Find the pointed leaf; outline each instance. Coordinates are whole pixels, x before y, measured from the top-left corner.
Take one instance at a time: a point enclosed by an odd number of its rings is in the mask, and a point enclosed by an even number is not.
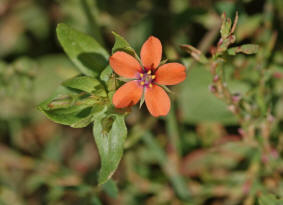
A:
[[[98,76],[101,71],[106,67],[109,55],[105,49],[94,39],[88,35],[80,32],[72,28],[65,24],[58,24],[56,31],[57,31],[57,36],[64,50],[69,57],[82,73],[89,76]]]
[[[137,55],[135,51],[130,45],[123,37],[118,34],[114,32],[112,32],[115,37],[115,43],[112,49],[112,53],[115,53],[117,51],[124,51],[135,57],[137,57]]]
[[[232,22],[230,18],[227,18],[226,13],[223,13],[221,17],[222,19],[222,23],[220,32],[221,34],[222,39],[224,39],[228,37],[229,36],[232,24]]]
[[[208,60],[202,52],[196,48],[190,45],[181,45],[181,49],[182,48],[187,52],[197,61],[204,64],[207,63]]]
[[[76,93],[70,91],[63,87],[61,87],[57,93],[39,105],[38,108],[41,111],[51,120],[57,123],[68,125],[72,127],[84,127],[93,121],[93,115],[98,112],[104,107],[104,103],[102,102],[103,98],[99,96],[96,98],[88,94],[84,94]]]
[[[118,188],[115,181],[111,180],[107,181],[104,185],[103,183],[103,189],[110,197],[115,198],[118,196]]]
[[[95,119],[93,126],[93,134],[97,145],[101,160],[101,167],[99,177],[99,184],[104,184],[110,179],[114,172],[117,168],[122,156],[123,152],[124,142],[127,135],[127,130],[124,119],[124,115],[117,114],[107,115],[104,113]]]
[[[89,93],[91,93],[98,89],[101,89],[101,84],[97,79],[87,76],[76,76],[76,77],[69,79],[63,82],[62,85],[66,87],[83,91]]]
[[[254,54],[257,53],[258,49],[259,51],[259,46],[255,44],[246,44],[244,45],[235,47],[228,49],[228,54],[231,55],[236,55],[238,53],[250,54]]]
[[[109,65],[101,72],[100,79],[105,83],[107,83],[111,76],[113,72],[113,71],[110,65]]]

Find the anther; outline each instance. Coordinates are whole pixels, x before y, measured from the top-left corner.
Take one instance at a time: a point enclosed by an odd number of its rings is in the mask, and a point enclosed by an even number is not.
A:
[[[152,75],[151,78],[154,79],[157,77],[154,75]]]
[[[150,82],[149,87],[152,88],[152,84]]]
[[[144,74],[143,75],[141,72],[140,77],[143,78]]]
[[[147,73],[147,74],[151,74],[151,70],[150,69]]]
[[[142,87],[145,83],[143,81],[139,83],[142,85]]]

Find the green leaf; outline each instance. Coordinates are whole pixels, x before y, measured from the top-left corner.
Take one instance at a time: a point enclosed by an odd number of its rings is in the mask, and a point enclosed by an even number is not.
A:
[[[104,184],[103,185],[103,189],[110,197],[115,198],[118,196],[118,189],[115,181],[111,180],[109,180]]]
[[[114,172],[117,168],[122,156],[123,152],[123,148],[125,139],[127,135],[127,130],[124,119],[124,115],[118,114],[111,114],[101,113],[101,115],[96,117],[93,126],[93,133],[98,149],[101,160],[101,167],[99,177],[99,184],[104,184],[110,179]]]
[[[140,101],[139,107],[141,110],[141,108],[145,101],[145,89],[143,89],[142,95]]]
[[[198,65],[200,66],[196,66],[190,70],[189,77],[185,82],[181,84],[181,90],[179,98],[181,109],[183,113],[184,121],[188,123],[194,123],[192,124],[203,122],[219,122],[227,125],[236,123],[236,119],[228,109],[226,104],[220,100],[215,97],[209,90],[209,86],[212,81],[211,76],[209,72],[205,70],[204,66]]]
[[[236,55],[238,53],[250,54],[254,54],[258,52],[259,48],[259,46],[255,44],[244,44],[246,45],[236,46],[238,47],[233,47],[228,49],[228,54],[231,55]]]
[[[123,37],[118,34],[114,32],[112,32],[115,37],[115,43],[112,49],[112,53],[115,53],[117,51],[124,51],[135,57],[137,57],[137,55],[135,51],[130,45]]]
[[[208,60],[202,52],[196,48],[190,45],[181,45],[181,49],[182,48],[187,52],[197,61],[201,63],[205,64],[209,61]]]
[[[111,67],[109,64],[101,73],[100,78],[103,82],[107,83],[111,76],[113,72]]]
[[[54,202],[60,199],[64,194],[64,187],[58,186],[52,186],[54,187],[50,187],[50,189],[46,197],[48,201],[53,202]]]
[[[100,73],[107,65],[108,58],[109,56],[106,50],[94,39],[88,35],[80,32],[72,28],[65,24],[60,23],[62,24],[58,24],[56,31],[57,31],[57,36],[64,50],[72,61],[78,68],[83,74],[90,76],[98,76]]]
[[[62,83],[63,86],[71,88],[76,89],[90,93],[94,91],[97,86],[101,84],[100,83],[97,79],[91,77],[85,76],[76,76],[76,77],[69,79]]]
[[[276,196],[271,194],[264,194],[260,196],[259,199],[259,205],[281,205],[283,204],[283,200],[281,198],[281,200],[276,198]]]
[[[77,128],[85,127],[93,121],[94,114],[100,111],[105,107],[104,98],[100,96],[97,96],[86,94],[77,93],[70,91],[63,87],[60,87],[56,94],[51,97],[39,105],[38,108],[41,111],[51,120],[55,122]]]
[[[222,23],[220,32],[221,34],[222,39],[226,39],[229,36],[232,24],[232,22],[230,18],[227,18],[226,13],[223,13],[221,17],[222,19]]]
[[[102,205],[102,203],[97,196],[91,196],[90,203],[92,205]]]
[[[76,77],[69,79],[62,83],[63,86],[70,88],[75,89],[89,93],[95,93],[97,94],[99,90],[99,94],[103,97],[106,97],[107,95],[104,89],[102,84],[96,79],[92,77],[86,76],[76,76]]]
[[[85,127],[91,123],[92,122],[93,114],[94,113],[100,108],[99,106],[95,107],[87,106],[82,105],[84,106],[71,106],[67,108],[61,108],[53,110],[47,110],[41,109],[42,112],[51,120],[57,123],[65,125],[68,125],[75,128],[80,128]]]
[[[112,99],[112,94],[116,91],[117,87],[117,79],[115,75],[113,73],[112,69],[110,65],[108,65],[103,71],[100,76],[100,79],[104,82],[106,87],[107,87],[108,93],[109,98]]]
[[[93,117],[92,113],[96,113],[92,110],[88,116],[86,117],[81,118],[83,119],[78,120],[70,125],[71,127],[76,128],[82,128],[87,126],[93,121]]]

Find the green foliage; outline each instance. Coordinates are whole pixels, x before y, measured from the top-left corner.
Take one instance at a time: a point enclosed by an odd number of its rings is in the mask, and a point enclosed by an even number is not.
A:
[[[101,109],[100,105],[96,105],[98,101],[95,96],[87,95],[76,94],[68,91],[63,91],[63,92],[51,98],[39,105],[38,109],[45,113],[47,117],[55,122],[73,127],[84,127],[91,123],[93,115]]]
[[[115,181],[111,180],[108,180],[107,183],[106,182],[103,186],[104,191],[108,193],[107,194],[113,198],[117,198],[118,196],[118,189]]]
[[[114,52],[121,50],[119,51],[124,51],[130,54],[131,55],[136,57],[137,55],[135,51],[123,37],[118,34],[114,32],[112,32],[115,37],[115,43],[112,49],[112,53],[116,53]]]
[[[93,126],[93,133],[98,149],[101,159],[101,169],[98,181],[100,185],[108,181],[114,172],[117,168],[122,156],[125,139],[127,135],[127,129],[124,120],[124,115],[112,113],[105,113],[105,110],[96,116]]]
[[[92,93],[98,95],[96,96],[106,97],[106,93],[103,86],[97,79],[86,76],[79,76],[69,79],[62,83],[63,86],[74,89],[89,93],[90,94]]]
[[[283,200],[277,199],[274,195],[270,194],[264,194],[260,196],[259,199],[259,205],[281,205],[283,202]]]
[[[236,55],[237,53],[250,54],[256,54],[258,52],[259,48],[259,46],[258,45],[250,44],[244,44],[246,45],[236,46],[238,47],[233,47],[228,49],[228,54],[231,55]]]
[[[219,122],[227,125],[236,124],[236,119],[228,109],[226,105],[218,99],[213,96],[209,89],[209,86],[212,79],[208,71],[205,70],[204,67],[199,67],[196,69],[191,69],[189,73],[190,78],[191,79],[182,84],[179,99],[181,108],[183,111],[184,122],[185,121],[188,123],[197,123],[206,121],[207,122]],[[190,106],[188,106],[188,101],[190,102]]]
[[[74,128],[82,128],[87,126],[93,122],[93,134],[97,145],[101,160],[101,168],[98,181],[100,185],[107,182],[117,168],[122,157],[124,144],[127,133],[127,129],[124,121],[125,116],[122,112],[118,113],[111,105],[111,98],[108,98],[108,91],[112,91],[111,86],[110,71],[110,67],[105,65],[108,56],[106,50],[97,43],[94,39],[87,35],[75,30],[64,24],[59,24],[57,28],[57,35],[59,40],[65,51],[84,75],[80,75],[67,80],[62,83],[63,86],[51,97],[38,106],[39,110],[43,112],[49,119],[57,123],[70,126]],[[117,42],[112,50],[123,49],[129,49],[129,46],[123,38],[115,34]],[[101,81],[106,83],[108,89],[107,91]],[[101,58],[106,61],[102,63]],[[87,55],[87,58],[82,57]]]
[[[94,39],[89,36],[74,29],[65,24],[59,24],[56,29],[58,38],[64,50],[72,61],[78,68],[83,74],[90,76],[97,77],[100,73],[107,65],[108,58],[109,56],[106,50]]]
[[[164,170],[168,175],[169,179],[173,186],[178,196],[187,202],[190,198],[190,194],[186,187],[186,185],[183,178],[178,172],[175,168],[175,164],[168,160],[166,155],[157,142],[153,137],[153,136],[148,133],[144,133],[143,140],[149,148],[150,151],[153,157]]]
[[[232,23],[231,19],[226,17],[226,13],[223,13],[221,18],[222,18],[223,23],[222,24],[220,32],[221,33],[221,37],[222,39],[226,39],[230,34]]]
[[[190,45],[182,45],[182,48],[187,52],[197,61],[204,64],[207,63],[208,60],[202,52]]]
[[[19,117],[25,114],[26,110],[30,110],[33,109],[32,99],[30,97],[30,93],[32,92],[34,83],[34,79],[36,75],[37,69],[36,71],[37,66],[38,66],[36,62],[29,58],[24,57],[16,60],[10,64],[5,63],[0,61],[0,96],[1,100],[0,105],[2,109],[0,110],[0,114],[2,118],[7,119],[15,117]]]

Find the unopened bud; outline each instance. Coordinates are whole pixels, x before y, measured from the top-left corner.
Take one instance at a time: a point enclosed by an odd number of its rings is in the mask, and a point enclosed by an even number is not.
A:
[[[232,100],[234,103],[238,103],[241,99],[241,95],[238,93],[237,93],[232,96]]]
[[[217,92],[217,89],[215,85],[210,85],[209,88],[210,92],[215,93]]]
[[[219,76],[217,75],[216,74],[213,78],[213,82],[215,83],[219,81]]]

